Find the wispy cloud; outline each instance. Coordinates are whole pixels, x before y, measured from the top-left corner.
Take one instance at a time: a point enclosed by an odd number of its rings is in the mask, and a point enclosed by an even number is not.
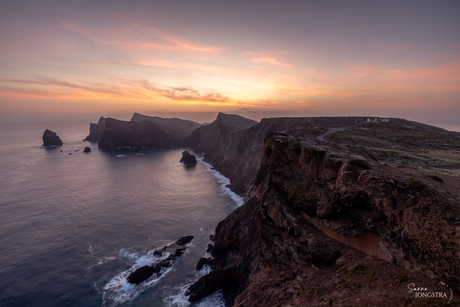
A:
[[[258,58],[254,58],[251,60],[257,63],[266,63],[280,67],[288,67],[286,68],[292,67],[292,65],[281,63],[277,58],[271,57],[256,57]]]
[[[259,63],[264,64],[264,63],[280,67],[283,67],[288,68],[293,67],[292,65],[284,63],[283,62],[279,60],[279,56],[282,55],[286,54],[290,54],[291,52],[287,50],[275,50],[271,51],[265,50],[267,51],[257,52],[247,51],[243,53],[246,55],[252,56],[252,61],[256,63]]]

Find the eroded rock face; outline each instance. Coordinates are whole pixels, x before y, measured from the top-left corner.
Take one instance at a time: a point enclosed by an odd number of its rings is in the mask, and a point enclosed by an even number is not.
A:
[[[187,166],[196,165],[197,163],[196,157],[188,152],[189,151],[186,151],[182,152],[182,157],[180,161],[178,162],[180,162]]]
[[[209,264],[213,271],[191,286],[188,293],[192,302],[222,288],[228,305],[259,306],[265,304],[289,304],[293,306],[303,306],[330,300],[344,306],[364,297],[372,305],[376,302],[391,302],[387,297],[407,297],[407,283],[413,281],[436,287],[436,279],[448,284],[456,294],[460,292],[460,231],[458,210],[452,200],[398,170],[378,165],[359,156],[352,156],[319,145],[312,140],[296,138],[291,135],[280,133],[268,133],[265,139],[262,162],[259,171],[249,187],[243,206],[237,209],[217,225],[214,246],[212,250],[213,259],[201,259],[199,266]],[[353,266],[363,268],[364,279],[354,275]],[[307,295],[319,282],[323,289]],[[360,288],[345,285],[359,282]],[[379,294],[372,298],[367,294],[372,291]],[[380,274],[377,282],[372,279],[375,274]],[[445,212],[450,212],[451,218],[447,218]]]
[[[105,124],[106,118],[102,117],[100,117],[98,121],[98,123],[91,123],[90,126],[90,132],[88,136],[84,139],[84,141],[97,142],[100,140],[100,135],[101,137],[102,132],[105,128]]]
[[[104,149],[131,148],[146,148],[146,149],[174,147],[179,145],[178,140],[167,133],[156,123],[146,121],[140,122],[122,121],[111,118],[107,118],[105,124],[105,128],[101,134],[98,144],[99,148]]]
[[[42,139],[43,139],[43,146],[47,147],[48,146],[54,146],[61,145],[63,144],[61,140],[58,135],[54,132],[50,130],[46,129],[44,132]]]

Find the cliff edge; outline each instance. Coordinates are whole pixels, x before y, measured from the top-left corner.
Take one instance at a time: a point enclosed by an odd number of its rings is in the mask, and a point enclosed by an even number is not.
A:
[[[262,305],[297,306],[335,305],[340,306],[375,306],[380,303],[395,306],[409,306],[421,302],[407,288],[409,283],[444,294],[439,297],[441,305],[452,301],[453,293],[460,294],[460,215],[457,195],[439,191],[439,182],[426,180],[423,174],[406,174],[396,167],[321,145],[312,140],[281,133],[269,133],[265,136],[263,155],[259,171],[249,186],[243,205],[218,224],[214,238],[213,259],[201,259],[201,264],[210,264],[212,271],[192,285],[187,293],[192,302],[222,288],[228,306],[258,306]]]

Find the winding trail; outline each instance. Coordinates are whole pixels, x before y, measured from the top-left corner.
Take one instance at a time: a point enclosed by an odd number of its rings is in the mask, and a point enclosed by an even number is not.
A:
[[[317,140],[321,142],[325,142],[324,137],[325,137],[329,135],[338,131],[341,131],[356,127],[361,125],[367,122],[362,122],[348,127],[334,128],[328,128],[328,131],[325,133],[316,137]]]

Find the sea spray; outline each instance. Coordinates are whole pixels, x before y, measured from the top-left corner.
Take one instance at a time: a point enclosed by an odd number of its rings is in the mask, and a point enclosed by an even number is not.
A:
[[[201,163],[206,166],[206,167],[213,175],[217,180],[221,187],[221,189],[224,193],[229,195],[232,200],[239,206],[243,205],[245,199],[234,192],[229,188],[230,184],[231,184],[229,179],[221,174],[220,172],[216,170],[208,163],[203,160],[205,158],[198,158],[199,163]]]

